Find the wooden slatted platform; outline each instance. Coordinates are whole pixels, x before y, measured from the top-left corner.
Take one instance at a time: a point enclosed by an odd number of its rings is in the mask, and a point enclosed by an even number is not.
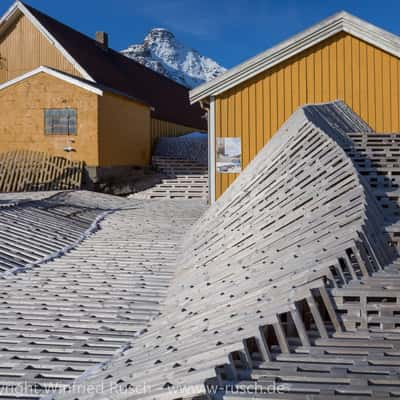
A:
[[[204,202],[188,201],[178,205],[175,201],[136,201],[88,192],[69,192],[59,194],[46,209],[62,224],[65,218],[70,218],[76,230],[91,214],[74,212],[73,208],[78,206],[91,210],[114,211],[101,222],[98,230],[86,240],[63,256],[25,271],[0,277],[0,398],[16,399],[35,398],[64,389],[87,370],[98,370],[115,354],[127,348],[131,339],[145,330],[151,320],[159,315],[161,303],[164,299],[175,269],[176,259],[181,249],[182,237],[204,210]],[[36,208],[40,217],[44,216],[42,199],[39,204],[29,203],[30,216]],[[37,231],[37,248],[44,244],[47,231]],[[19,243],[28,252],[33,241],[26,244],[21,236]],[[54,230],[53,234],[61,240],[62,233]],[[5,215],[6,210],[0,210],[0,219]],[[14,244],[12,237],[3,243]],[[53,245],[49,239],[48,246]]]
[[[28,199],[36,196],[22,196],[22,199],[14,196],[15,200],[5,201],[0,210],[0,273],[9,272],[16,273],[26,267],[39,264],[53,257],[59,256],[78,243],[93,231],[97,229],[96,221],[101,219],[105,214],[103,208],[83,206],[79,202],[68,201],[72,196],[68,194],[54,193],[37,200]]]
[[[400,261],[398,251],[398,190],[400,171],[397,161],[397,136],[377,136],[343,103],[335,102],[322,105],[308,106],[297,111],[222,197],[195,223],[204,206],[203,201],[128,200],[103,222],[102,229],[66,256],[22,274],[7,278],[0,303],[0,383],[4,388],[26,380],[30,385],[25,397],[37,386],[43,391],[55,383],[71,390],[51,394],[57,400],[91,400],[98,397],[90,388],[101,387],[101,397],[114,400],[167,400],[204,397],[216,399],[256,398],[271,399],[392,399],[400,396]],[[104,208],[104,202],[88,197],[84,204]]]
[[[367,161],[375,150],[370,147],[372,133],[366,124],[340,101],[328,104],[304,107],[296,112],[225,193],[196,224],[185,240],[176,275],[169,290],[161,316],[155,319],[145,333],[134,340],[132,347],[110,361],[104,369],[84,376],[83,385],[105,384],[102,395],[110,399],[169,399],[207,397],[217,398],[314,399],[332,399],[391,398],[399,396],[400,382],[400,332],[398,322],[400,283],[397,249],[394,240],[397,200],[387,192],[396,189],[396,161],[391,161],[397,141],[388,138],[378,164]],[[94,399],[93,394],[60,394],[57,399]],[[268,384],[285,384],[284,393],[267,392]],[[145,393],[134,392],[144,382],[152,389]],[[249,386],[246,392],[237,390],[242,384]],[[363,159],[358,159],[363,148]]]

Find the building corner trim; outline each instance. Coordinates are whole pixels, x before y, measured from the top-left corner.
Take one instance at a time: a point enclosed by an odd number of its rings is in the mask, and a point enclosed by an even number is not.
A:
[[[209,167],[208,179],[209,183],[209,198],[211,204],[215,203],[216,199],[216,187],[215,183],[216,179],[216,155],[215,150],[216,152],[215,121],[215,97],[211,95],[210,100],[210,106],[208,122],[209,126],[209,141],[208,145],[209,149],[209,161],[208,159]]]

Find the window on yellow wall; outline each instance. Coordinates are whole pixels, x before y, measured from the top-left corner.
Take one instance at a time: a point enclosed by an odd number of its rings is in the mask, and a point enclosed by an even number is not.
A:
[[[54,135],[77,135],[77,110],[70,108],[66,108],[62,109],[44,109],[45,130],[45,134]]]

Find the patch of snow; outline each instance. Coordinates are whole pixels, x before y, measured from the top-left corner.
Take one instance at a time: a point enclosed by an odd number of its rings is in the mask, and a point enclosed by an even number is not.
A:
[[[191,132],[178,137],[177,138],[185,138],[196,139],[194,138],[204,139],[208,138],[208,137],[207,133],[195,132]]]
[[[161,137],[157,142],[154,151],[154,155],[158,156],[175,157],[187,160],[195,161],[206,166],[208,165],[208,135],[198,132],[195,132],[176,137]]]
[[[130,58],[161,74],[162,74],[188,88],[193,88],[222,74],[227,70],[213,60],[188,47],[177,40],[173,34],[164,28],[156,28],[151,30],[144,40],[143,44],[134,44],[125,49],[121,53]]]

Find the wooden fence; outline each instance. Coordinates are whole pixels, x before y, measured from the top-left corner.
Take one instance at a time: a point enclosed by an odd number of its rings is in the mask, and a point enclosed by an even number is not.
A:
[[[65,158],[50,155],[45,153],[25,150],[19,150],[0,154],[0,192],[42,191],[47,190],[56,190],[81,189],[84,162],[71,161]]]

